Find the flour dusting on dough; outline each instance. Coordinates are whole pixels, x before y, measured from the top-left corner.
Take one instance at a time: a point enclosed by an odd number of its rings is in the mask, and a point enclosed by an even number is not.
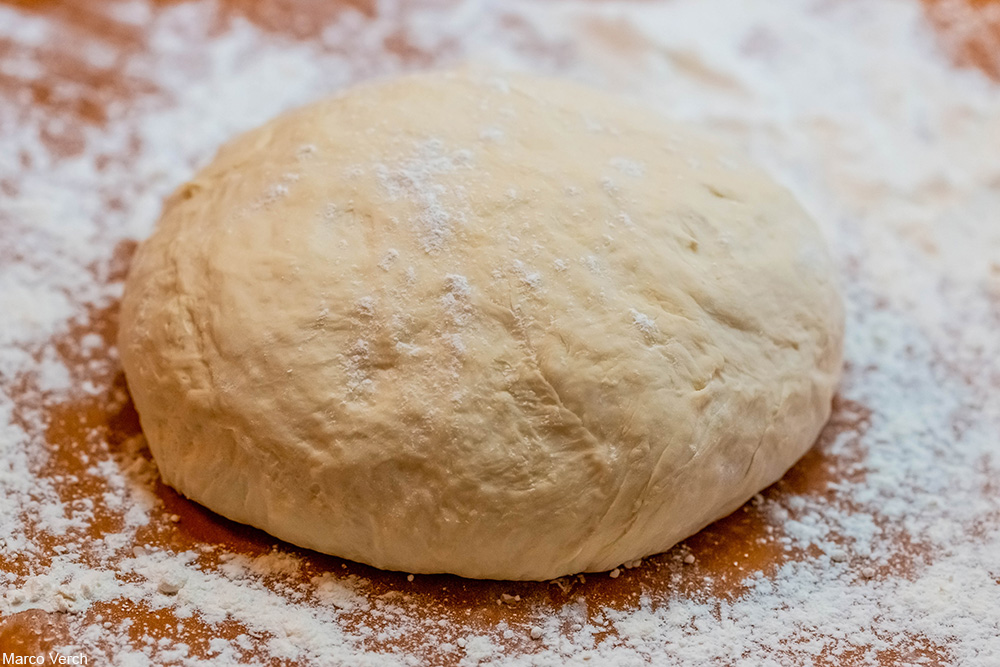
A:
[[[438,138],[416,143],[412,156],[393,163],[379,163],[374,166],[379,183],[392,200],[407,198],[414,202],[417,208],[416,216],[412,223],[425,252],[434,253],[441,251],[453,236],[455,226],[465,221],[466,211],[461,192],[449,192],[435,177],[472,167],[472,152],[467,149],[447,151],[444,142]]]

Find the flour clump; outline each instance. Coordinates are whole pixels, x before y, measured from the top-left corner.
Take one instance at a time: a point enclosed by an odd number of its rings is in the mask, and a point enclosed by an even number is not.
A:
[[[157,229],[136,253],[123,298],[119,343],[123,366],[147,438],[165,483],[215,511],[296,544],[387,569],[502,579],[548,579],[575,572],[605,570],[660,552],[726,514],[781,476],[812,444],[828,417],[841,363],[844,312],[830,260],[817,228],[792,197],[759,170],[741,164],[695,131],[607,95],[565,82],[465,70],[411,76],[360,87],[284,115],[224,146],[211,164],[169,198]]]

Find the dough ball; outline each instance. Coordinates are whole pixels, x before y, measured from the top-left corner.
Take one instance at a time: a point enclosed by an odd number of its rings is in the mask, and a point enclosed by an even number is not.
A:
[[[293,543],[385,569],[481,578],[541,580],[582,571],[599,571],[664,550],[736,508],[779,477],[810,447],[827,419],[841,364],[843,313],[830,259],[814,224],[790,195],[759,170],[738,163],[690,129],[596,91],[559,81],[463,71],[417,75],[360,87],[279,117],[225,145],[211,164],[169,198],[157,229],[136,254],[121,306],[120,354],[142,426],[165,482],[208,508]]]

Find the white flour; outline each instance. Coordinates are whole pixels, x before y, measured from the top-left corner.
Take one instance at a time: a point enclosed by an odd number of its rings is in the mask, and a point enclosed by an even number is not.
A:
[[[0,5],[0,38],[21,46],[0,60],[0,74],[32,81],[43,73],[40,52],[63,47],[94,69],[121,67],[138,92],[131,101],[111,103],[105,124],[83,124],[68,111],[40,110],[27,93],[0,105],[0,231],[16,246],[0,245],[0,402],[0,616],[31,608],[67,612],[72,642],[61,651],[107,657],[113,665],[226,664],[256,656],[315,664],[416,665],[427,659],[466,665],[658,665],[915,664],[924,660],[971,666],[1000,664],[1000,190],[1000,88],[975,71],[957,70],[939,50],[917,2],[682,0],[664,3],[588,2],[462,2],[453,10],[382,0],[376,20],[348,10],[332,17],[317,39],[295,42],[235,18],[209,39],[217,11],[211,2],[162,6],[137,0],[109,5],[115,22],[147,28],[151,41],[121,59],[113,46],[18,10]],[[834,251],[848,296],[847,372],[840,392],[846,429],[823,452],[838,462],[826,492],[770,492],[755,502],[774,545],[790,555],[774,572],[741,571],[742,595],[714,595],[712,580],[701,589],[641,586],[619,569],[614,584],[637,594],[634,602],[606,609],[570,594],[554,608],[545,595],[497,598],[513,610],[511,619],[488,626],[408,592],[402,576],[397,590],[384,590],[363,577],[332,571],[303,575],[300,558],[280,550],[252,558],[209,547],[176,553],[142,548],[142,537],[172,529],[154,493],[155,471],[139,438],[116,446],[96,434],[72,453],[97,493],[71,494],[75,475],[48,469],[49,409],[69,400],[90,400],[112,415],[127,397],[111,384],[118,362],[101,337],[71,333],[120,297],[121,271],[110,259],[118,242],[148,236],[163,198],[233,134],[365,77],[401,70],[400,44],[434,66],[472,57],[504,67],[559,74],[640,98],[672,116],[701,123],[743,148],[793,191],[818,220]],[[137,643],[93,610],[122,599],[176,617],[175,635]],[[385,187],[405,197],[411,183],[466,164],[435,152],[432,163],[385,171]],[[699,564],[682,546],[652,563],[669,583]],[[446,240],[452,223],[432,198],[425,202],[428,249]],[[235,622],[243,631],[205,643],[185,631],[185,623],[222,629]],[[97,93],[66,77],[51,95],[70,104]],[[84,536],[99,515],[118,518],[98,543]],[[55,155],[51,138],[76,149],[70,157]],[[460,276],[449,291],[460,317]],[[649,318],[634,311],[635,325],[645,331]],[[642,165],[614,165],[625,176]],[[424,645],[418,659],[406,647]],[[51,535],[66,549],[48,548]]]

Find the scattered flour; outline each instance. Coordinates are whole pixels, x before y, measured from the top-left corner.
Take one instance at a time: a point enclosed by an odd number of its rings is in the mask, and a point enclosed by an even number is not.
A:
[[[633,324],[637,329],[645,335],[651,337],[658,333],[658,328],[654,320],[647,315],[631,308],[630,313]]]
[[[455,193],[447,193],[447,188],[435,180],[436,176],[472,166],[472,152],[466,148],[447,153],[443,141],[434,139],[423,141],[417,144],[412,156],[390,165],[378,164],[375,169],[379,183],[391,200],[406,199],[414,202],[418,210],[414,222],[425,252],[433,253],[441,250],[454,233],[454,227],[465,220],[464,206],[457,209],[453,200]]]

